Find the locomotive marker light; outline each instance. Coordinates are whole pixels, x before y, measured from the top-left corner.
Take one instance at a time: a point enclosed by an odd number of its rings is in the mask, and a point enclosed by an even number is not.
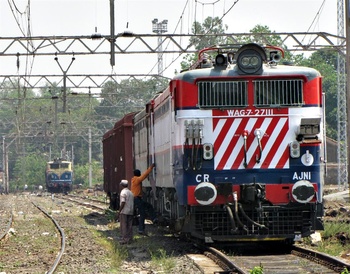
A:
[[[203,159],[205,160],[209,160],[213,159],[213,145],[209,143],[205,143],[204,145],[203,143]]]
[[[293,158],[299,158],[300,156],[300,145],[298,141],[294,141],[290,143],[290,156]]]
[[[209,205],[214,202],[217,196],[217,191],[215,186],[211,183],[205,182],[203,182],[196,186],[194,193],[195,198],[198,203],[202,205]]]
[[[313,186],[309,181],[305,180],[300,180],[293,185],[292,191],[292,195],[295,200],[300,203],[306,203],[310,202],[313,198],[315,194],[315,190]]]

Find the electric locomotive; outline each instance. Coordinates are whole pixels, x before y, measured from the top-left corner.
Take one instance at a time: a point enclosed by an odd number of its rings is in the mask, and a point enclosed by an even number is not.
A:
[[[72,162],[63,160],[59,158],[48,162],[47,163],[45,174],[47,191],[50,192],[63,193],[67,193],[72,190],[73,178]]]
[[[291,242],[323,229],[323,211],[324,125],[324,111],[321,74],[315,69],[284,64],[280,61],[285,55],[280,47],[247,44],[238,46],[221,46],[204,49],[199,53],[198,60],[191,68],[176,75],[165,90],[148,103],[141,112],[129,114],[127,123],[117,122],[119,129],[114,128],[104,135],[103,142],[105,158],[118,154],[115,161],[144,171],[153,161],[157,166],[143,184],[144,197],[155,206],[162,218],[168,220],[174,230],[208,242],[269,241],[284,241]],[[111,145],[111,139],[121,128],[132,128],[132,139],[124,143],[120,138]],[[131,171],[125,173],[109,162],[103,166],[107,174],[122,172],[128,181],[132,176]],[[119,155],[124,151],[132,151],[133,159],[127,159],[127,155]],[[110,181],[105,176],[105,186],[119,183]],[[104,191],[109,192],[109,186]]]

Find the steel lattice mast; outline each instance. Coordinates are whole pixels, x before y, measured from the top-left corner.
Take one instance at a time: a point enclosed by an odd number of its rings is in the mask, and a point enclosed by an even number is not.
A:
[[[338,77],[337,81],[338,85],[337,107],[337,120],[338,148],[337,152],[338,162],[338,188],[340,189],[346,187],[348,178],[348,172],[347,168],[348,164],[347,153],[348,152],[347,145],[347,113],[346,108],[347,104],[346,97],[346,60],[345,55],[338,53]],[[344,36],[344,0],[338,0],[337,5],[337,10],[338,14],[337,19],[337,34],[340,36]],[[338,40],[338,44],[342,43]]]
[[[163,57],[162,42],[162,38],[161,34],[166,33],[167,31],[167,26],[168,20],[164,20],[160,22],[158,22],[158,19],[153,19],[155,20],[152,20],[152,32],[158,34],[158,73],[159,75],[163,75]]]

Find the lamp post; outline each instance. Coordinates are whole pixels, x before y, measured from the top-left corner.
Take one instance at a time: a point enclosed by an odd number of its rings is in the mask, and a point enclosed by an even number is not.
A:
[[[167,32],[167,28],[168,20],[164,20],[160,22],[159,23],[158,19],[153,19],[152,22],[152,29],[153,33],[160,34],[165,33]],[[158,36],[158,49],[157,47],[158,55],[158,74],[161,75],[162,75],[163,71],[163,62],[162,43],[162,37],[160,36]]]

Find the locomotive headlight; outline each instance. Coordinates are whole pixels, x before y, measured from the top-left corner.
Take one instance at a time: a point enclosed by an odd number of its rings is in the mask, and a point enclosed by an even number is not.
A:
[[[259,58],[258,58],[255,56],[253,56],[250,61],[252,66],[258,66],[259,64]]]
[[[248,66],[250,62],[250,58],[246,57],[243,57],[241,61],[242,66]]]
[[[203,159],[206,160],[211,160],[213,157],[213,145],[209,143],[205,143],[204,145],[203,143]]]
[[[236,56],[238,72],[240,74],[261,74],[262,72],[262,67],[263,63],[266,59],[266,54],[262,47],[256,44],[252,43],[251,44],[245,45],[240,48],[237,53]]]
[[[196,186],[194,193],[195,198],[198,203],[202,205],[209,205],[214,202],[217,196],[217,192],[216,187],[211,183],[207,182],[203,182]]]
[[[305,180],[299,180],[301,181],[297,181],[293,186],[292,191],[292,195],[295,200],[300,203],[307,203],[311,201],[314,197],[316,192],[313,186],[309,181]]]
[[[260,73],[262,66],[262,60],[259,54],[253,50],[247,50],[244,52],[238,57],[237,64],[240,70],[241,71],[245,74],[255,74]]]
[[[299,158],[300,156],[300,145],[298,141],[294,141],[290,143],[290,154],[291,158]]]

